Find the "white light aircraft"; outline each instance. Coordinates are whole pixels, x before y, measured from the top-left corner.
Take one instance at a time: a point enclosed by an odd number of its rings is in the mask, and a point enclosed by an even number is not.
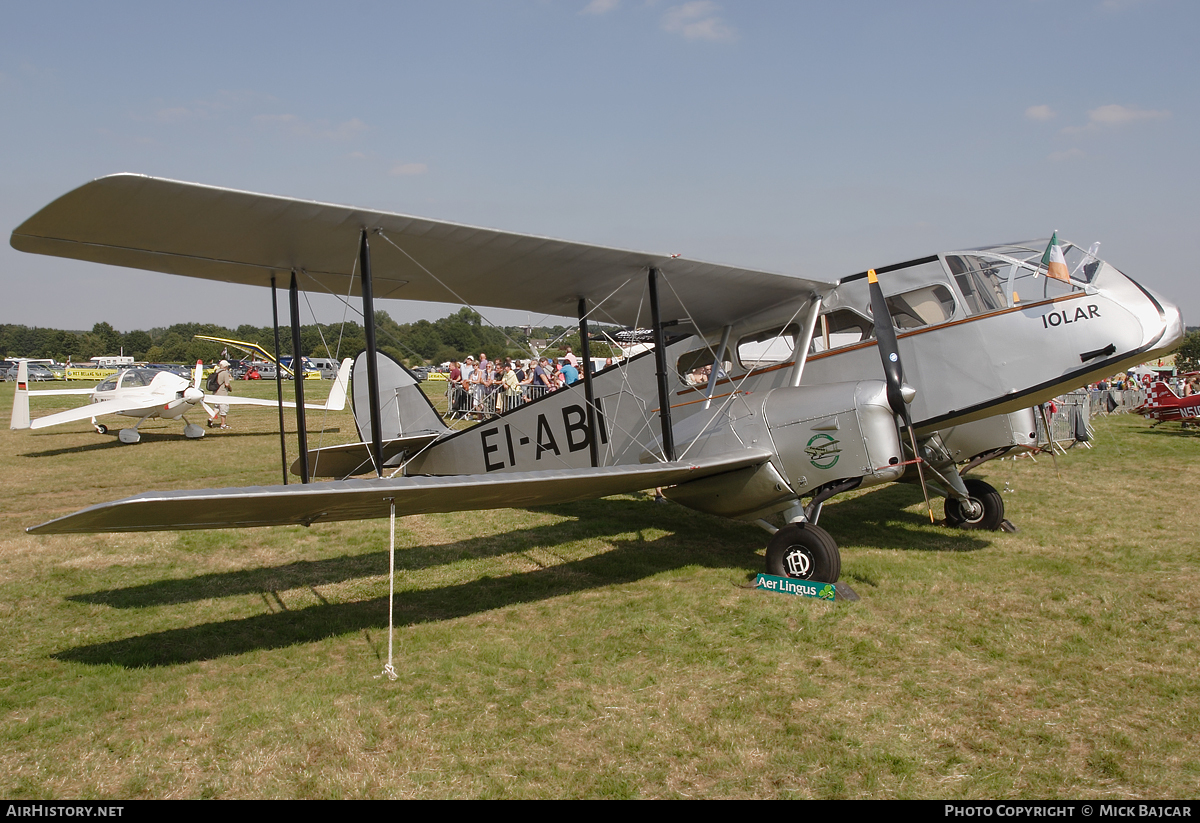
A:
[[[98,433],[103,434],[109,429],[96,418],[107,415],[119,415],[138,419],[132,427],[120,429],[119,442],[130,444],[140,442],[139,426],[149,419],[183,420],[185,438],[198,439],[205,435],[204,428],[187,420],[186,415],[199,406],[212,418],[217,415],[210,405],[252,405],[278,407],[278,401],[229,395],[206,395],[202,388],[203,362],[196,363],[193,382],[167,371],[142,368],[124,369],[93,388],[51,390],[29,392],[27,384],[26,363],[20,363],[10,428],[15,429],[38,429],[88,418]],[[89,395],[89,405],[31,419],[28,397],[33,396],[72,395]],[[352,360],[346,358],[324,406],[309,405],[305,408],[339,411],[345,408],[347,386]],[[294,403],[285,402],[284,407],[294,407]]]
[[[985,492],[967,486],[956,471],[926,474],[954,455],[954,432],[968,424],[1017,412],[1102,376],[1169,351],[1184,334],[1179,309],[1087,251],[1054,239],[942,253],[831,282],[411,217],[132,175],[95,179],[53,202],[12,232],[11,245],[20,250],[241,284],[275,287],[276,278],[291,277],[293,297],[298,289],[362,295],[368,333],[353,389],[362,442],[308,453],[319,475],[348,476],[372,468],[377,478],[285,486],[145,493],[86,509],[28,529],[37,534],[220,528],[322,522],[403,514],[560,503],[659,486],[674,500],[697,510],[758,523],[773,534],[767,549],[768,572],[818,581],[836,582],[842,561],[834,538],[816,524],[823,502],[841,491],[909,478],[934,482],[960,519],[978,518]],[[653,331],[655,348],[535,401],[507,409],[498,418],[462,431],[450,431],[433,412],[411,375],[373,350],[373,297],[458,302],[463,294],[479,305],[578,316],[584,341],[589,318]]]

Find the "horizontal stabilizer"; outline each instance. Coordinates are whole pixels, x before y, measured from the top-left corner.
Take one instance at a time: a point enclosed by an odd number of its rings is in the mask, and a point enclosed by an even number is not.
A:
[[[409,477],[339,481],[282,486],[151,492],[96,506],[26,529],[32,534],[55,534],[233,528],[383,518],[389,515],[389,502],[395,500],[397,515],[550,505],[676,484],[767,462],[771,453],[760,449],[749,449],[711,457],[665,463],[486,475],[439,477]]]
[[[360,442],[309,450],[308,457],[310,476],[317,478],[344,478],[373,471],[374,464],[371,453],[371,444]],[[414,453],[438,438],[443,432],[428,432],[382,441],[384,466],[390,465],[392,460],[406,452]],[[300,476],[299,459],[291,467],[292,474]]]

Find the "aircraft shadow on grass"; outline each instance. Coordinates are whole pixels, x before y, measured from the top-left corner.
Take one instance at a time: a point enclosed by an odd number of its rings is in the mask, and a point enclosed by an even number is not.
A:
[[[29,458],[41,458],[122,448],[129,448],[118,440],[116,430],[111,430],[107,435],[96,435],[105,439],[101,441],[82,445],[39,451],[27,452],[19,456]],[[140,429],[141,439],[139,446],[159,442],[183,442],[185,438],[173,432],[158,433]],[[222,439],[235,438],[261,438],[265,437],[278,438],[278,431],[243,431],[232,430],[223,432],[214,432],[213,437]],[[310,428],[306,429],[308,435],[313,436],[340,433],[340,426],[326,428]],[[44,435],[33,436],[51,436],[61,440],[61,433],[49,432]],[[295,432],[289,429],[288,436],[294,436]]]
[[[313,642],[350,633],[381,629],[387,626],[387,598],[336,604],[326,602],[315,587],[380,574],[387,566],[387,552],[382,551],[347,557],[291,563],[276,567],[215,574],[71,596],[67,600],[123,608],[171,605],[233,595],[260,594],[282,609],[272,613],[146,634],[115,641],[67,649],[52,656],[56,659],[95,665],[167,666]],[[399,592],[395,597],[394,618],[397,628],[460,618],[492,610],[634,581],[689,566],[729,569],[749,581],[760,563],[757,532],[746,529],[742,541],[732,532],[713,540],[710,526],[717,522],[675,506],[661,507],[636,499],[586,501],[609,522],[618,522],[621,535],[638,531],[638,538],[613,540],[614,549],[593,556],[532,571],[427,590]],[[597,536],[591,517],[463,540],[435,550],[405,549],[397,552],[399,573],[476,558],[500,556],[553,547],[586,534]],[[895,547],[895,523],[921,525],[924,514],[892,511],[890,532],[882,529],[877,543],[857,540],[856,545]],[[323,604],[289,611],[276,592],[308,587]],[[978,550],[990,543],[968,532],[947,531],[948,551]],[[653,540],[644,539],[642,530],[678,527],[676,531]],[[544,508],[559,515],[579,516],[579,504]]]
[[[845,536],[843,545],[848,548],[874,548],[907,551],[942,552],[969,552],[982,550],[993,545],[989,532],[965,530],[940,526],[931,532],[928,528],[930,524],[920,489],[908,484],[891,484],[870,489],[851,499],[840,501],[824,510],[821,522],[829,525]],[[936,518],[939,513],[939,505],[934,497],[933,507]]]
[[[1138,434],[1159,437],[1166,437],[1176,439],[1193,439],[1200,438],[1200,428],[1183,428],[1177,425],[1171,425],[1168,423],[1152,428],[1146,428],[1138,431]]]

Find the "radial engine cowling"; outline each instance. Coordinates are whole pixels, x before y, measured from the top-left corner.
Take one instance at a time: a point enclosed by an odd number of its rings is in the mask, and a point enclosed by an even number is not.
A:
[[[860,477],[864,486],[894,481],[904,474],[903,455],[895,417],[888,403],[885,383],[881,380],[861,381],[775,389],[769,393],[763,403],[763,416],[772,441],[778,464],[796,495],[803,496],[832,481]]]

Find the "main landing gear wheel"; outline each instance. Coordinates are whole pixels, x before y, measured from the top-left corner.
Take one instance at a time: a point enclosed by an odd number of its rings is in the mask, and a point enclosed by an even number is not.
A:
[[[819,582],[835,583],[840,575],[840,553],[836,543],[829,533],[817,526],[806,523],[792,523],[775,533],[767,547],[766,558],[767,574]]]
[[[965,502],[950,498],[945,500],[945,518],[948,525],[970,530],[999,530],[1004,522],[1004,502],[999,492],[989,484],[975,478],[965,478],[964,480],[970,499]]]
[[[104,435],[108,432],[108,428],[102,424],[96,424],[95,428],[98,434]]]

